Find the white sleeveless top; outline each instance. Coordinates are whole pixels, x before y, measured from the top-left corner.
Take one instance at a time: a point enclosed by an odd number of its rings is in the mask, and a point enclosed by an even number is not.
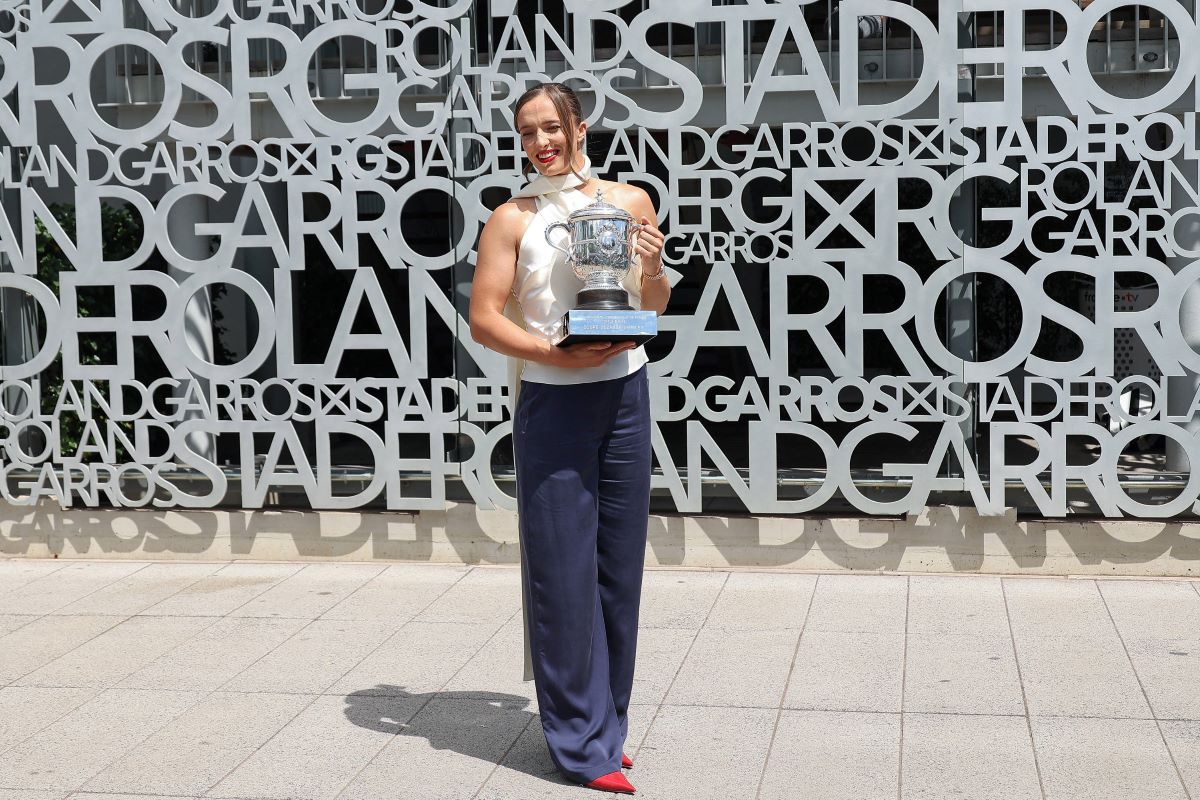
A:
[[[583,283],[566,264],[566,256],[548,244],[545,237],[546,227],[554,221],[566,221],[566,215],[560,206],[536,195],[537,212],[525,231],[520,243],[512,292],[520,308],[526,331],[549,342],[561,327],[561,317],[576,304],[576,296]],[[532,382],[552,384],[588,383],[622,377],[634,373],[649,360],[643,348],[638,346],[615,356],[600,366],[585,368],[562,368],[531,361],[524,361],[519,378]],[[623,280],[623,286],[629,293],[631,307],[640,308],[640,261],[635,254],[633,265]],[[559,191],[560,200],[572,211],[592,203],[594,199],[576,187]],[[567,234],[562,230],[552,235],[565,246]]]

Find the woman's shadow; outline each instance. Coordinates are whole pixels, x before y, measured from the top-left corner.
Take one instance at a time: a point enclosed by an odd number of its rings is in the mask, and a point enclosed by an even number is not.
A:
[[[482,691],[411,693],[399,686],[380,685],[346,695],[344,713],[349,721],[360,727],[377,732],[424,738],[434,749],[451,751],[496,764],[503,760],[505,767],[543,779],[566,783],[553,764],[545,747],[530,699],[517,695]]]

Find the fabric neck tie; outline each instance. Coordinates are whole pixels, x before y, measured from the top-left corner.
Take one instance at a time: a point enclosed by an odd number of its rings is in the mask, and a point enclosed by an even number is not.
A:
[[[590,159],[585,153],[583,167],[578,171],[579,175],[569,171],[563,174],[551,176],[540,175],[521,190],[515,193],[512,197],[535,197],[540,196],[546,201],[560,209],[564,215],[568,214],[576,207],[569,202],[566,190],[576,188],[584,184],[591,176],[591,164]]]

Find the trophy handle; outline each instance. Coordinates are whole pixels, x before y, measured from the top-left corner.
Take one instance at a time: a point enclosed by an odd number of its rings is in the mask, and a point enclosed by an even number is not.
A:
[[[551,233],[560,228],[567,232],[569,238],[569,226],[564,222],[558,221],[547,225],[544,232],[546,241],[552,248],[562,253],[570,260],[572,255],[568,249],[557,244],[551,240]]]

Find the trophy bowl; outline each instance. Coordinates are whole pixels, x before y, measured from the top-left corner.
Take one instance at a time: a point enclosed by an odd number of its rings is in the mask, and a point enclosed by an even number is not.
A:
[[[567,264],[584,284],[577,294],[577,305],[563,316],[555,344],[562,346],[583,342],[608,341],[632,341],[642,344],[657,334],[657,314],[653,311],[634,310],[629,304],[629,295],[621,283],[631,267],[634,250],[633,240],[642,226],[635,223],[630,213],[605,201],[600,189],[594,202],[569,214],[565,222],[559,221],[546,226],[545,235],[548,244],[566,256]],[[566,246],[556,243],[550,236],[560,229],[568,234]]]
[[[555,222],[547,226],[545,232],[546,240],[552,247],[566,255],[568,265],[585,284],[577,295],[577,308],[583,310],[632,310],[627,293],[622,287],[622,281],[629,270],[634,252],[633,238],[641,228],[628,212],[605,201],[601,189],[592,204],[571,213],[565,222]],[[560,229],[568,233],[568,245],[564,247],[550,239],[553,233]]]

